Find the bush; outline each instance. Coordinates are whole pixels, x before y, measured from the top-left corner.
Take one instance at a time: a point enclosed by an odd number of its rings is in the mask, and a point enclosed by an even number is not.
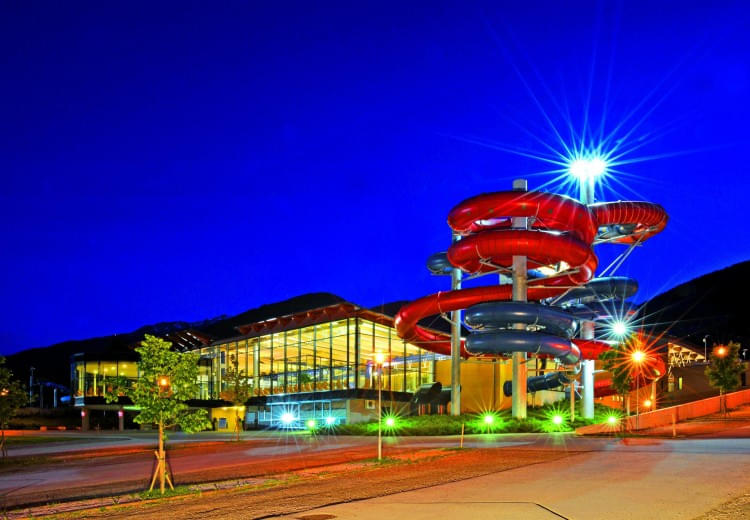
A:
[[[466,434],[502,433],[543,433],[572,431],[578,427],[603,421],[602,417],[612,410],[602,406],[595,407],[595,420],[586,420],[579,417],[571,424],[569,420],[569,408],[559,404],[555,404],[536,408],[529,408],[527,420],[518,420],[511,417],[509,409],[499,412],[489,412],[485,414],[463,414],[459,416],[443,415],[433,415],[393,417],[394,423],[393,427],[386,426],[384,417],[383,436],[424,436],[457,435],[461,433],[462,423]],[[318,428],[317,433],[333,433],[341,435],[355,435],[368,436],[377,435],[377,421],[372,422],[340,425],[332,429]],[[559,415],[559,424],[553,419]],[[484,420],[489,416],[491,420]]]

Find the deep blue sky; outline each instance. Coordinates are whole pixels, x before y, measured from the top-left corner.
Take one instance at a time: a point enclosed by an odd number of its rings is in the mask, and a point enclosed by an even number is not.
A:
[[[750,258],[747,154],[750,88],[748,7],[741,2],[626,2],[558,2],[422,3],[215,2],[18,2],[4,2],[0,10],[3,64],[0,82],[0,171],[2,175],[0,214],[0,349],[5,353],[64,340],[126,331],[157,321],[198,319],[237,312],[307,292],[329,291],[366,306],[401,299],[411,299],[448,286],[448,280],[429,276],[423,264],[428,255],[449,245],[446,212],[466,196],[508,188],[512,179],[550,168],[533,159],[466,142],[469,137],[545,152],[529,132],[560,149],[538,106],[559,129],[567,128],[559,108],[567,106],[579,132],[588,98],[590,119],[598,124],[604,112],[609,131],[635,109],[620,134],[642,121],[628,139],[645,145],[631,156],[669,156],[621,167],[633,177],[620,178],[641,197],[618,186],[606,198],[643,198],[664,204],[672,218],[666,231],[635,252],[621,272],[641,279],[639,301],[705,272]],[[532,188],[554,176],[529,177]]]

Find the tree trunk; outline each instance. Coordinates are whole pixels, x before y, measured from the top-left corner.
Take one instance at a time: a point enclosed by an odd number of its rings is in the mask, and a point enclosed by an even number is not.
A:
[[[236,441],[240,441],[240,418],[239,414],[236,414],[235,427],[236,437]]]
[[[164,433],[163,428],[163,422],[159,422],[159,456],[158,467],[159,473],[160,491],[163,496],[165,490],[165,463],[164,442],[163,437]]]

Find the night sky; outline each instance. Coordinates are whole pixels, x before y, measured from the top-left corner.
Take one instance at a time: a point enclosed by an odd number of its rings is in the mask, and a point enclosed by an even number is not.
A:
[[[526,176],[532,188],[554,179],[556,174],[531,175],[557,168],[528,156],[563,149],[552,126],[570,143],[570,127],[596,141],[600,127],[632,151],[626,159],[654,158],[619,166],[601,197],[660,202],[672,216],[666,231],[636,250],[620,272],[640,279],[638,302],[701,274],[750,258],[747,153],[750,85],[750,8],[742,2],[518,2],[467,3],[353,2],[21,2],[2,3],[0,18],[3,62],[0,83],[1,256],[0,351],[6,353],[65,340],[129,331],[148,323],[229,315],[307,292],[328,291],[365,306],[418,297],[450,286],[447,279],[429,276],[424,259],[448,245],[447,211],[469,195],[509,188],[512,178]],[[613,256],[613,248],[599,250],[604,266]]]

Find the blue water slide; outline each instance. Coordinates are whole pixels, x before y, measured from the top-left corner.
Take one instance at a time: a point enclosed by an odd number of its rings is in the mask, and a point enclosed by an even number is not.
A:
[[[575,364],[581,359],[580,349],[568,339],[549,334],[522,330],[489,330],[487,331],[476,331],[467,337],[465,347],[468,352],[475,355],[506,355],[515,352],[524,352],[530,354],[544,354],[558,359],[564,364]]]
[[[626,277],[605,277],[593,279],[584,286],[572,289],[563,296],[561,300],[556,301],[557,306],[577,300],[584,304],[589,302],[613,300],[614,299],[624,300],[636,293],[638,289],[638,284],[636,280]]]
[[[570,338],[574,335],[577,329],[576,317],[560,309],[535,303],[515,302],[488,302],[475,305],[466,310],[465,319],[467,324],[476,330],[486,330],[511,329],[513,324],[518,323],[543,327],[545,333]]]
[[[438,252],[430,256],[427,260],[426,264],[428,269],[432,274],[439,275],[450,275],[453,269],[453,267],[448,260],[446,252]]]
[[[607,320],[614,316],[632,316],[638,313],[641,308],[637,305],[628,301],[615,300],[606,302],[590,302],[586,304],[575,304],[565,307],[565,311],[572,315],[578,320],[586,320],[590,321]]]
[[[426,265],[429,271],[434,275],[450,275],[454,268],[447,259],[447,252],[438,252],[427,258]],[[528,271],[528,278],[533,279],[544,278],[545,274],[538,270],[533,269]]]
[[[527,392],[533,392],[558,388],[563,385],[571,382],[564,372],[552,372],[543,375],[531,377],[527,379]],[[503,391],[506,397],[512,396],[512,381],[506,381],[503,385]]]

